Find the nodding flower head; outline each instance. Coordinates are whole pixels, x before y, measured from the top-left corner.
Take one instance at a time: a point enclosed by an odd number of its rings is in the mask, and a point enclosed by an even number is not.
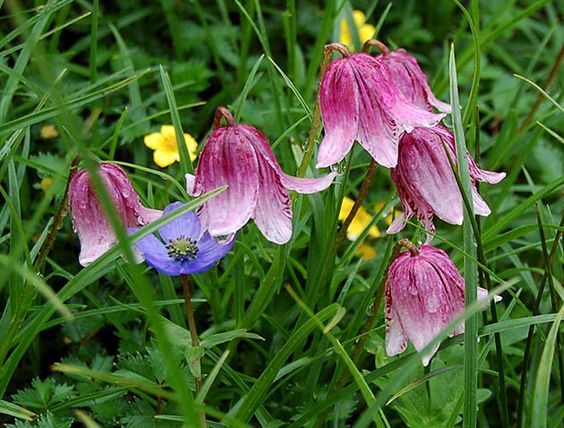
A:
[[[402,135],[399,147],[399,163],[392,171],[391,176],[397,188],[404,211],[388,228],[387,233],[391,234],[396,233],[403,229],[407,220],[415,215],[427,230],[431,232],[435,231],[433,220],[435,215],[444,221],[453,224],[462,224],[463,218],[463,200],[447,154],[456,162],[456,147],[454,137],[450,130],[441,126],[430,128],[415,128],[412,133]],[[499,182],[505,177],[505,173],[497,173],[481,170],[467,152],[471,184],[471,188],[475,214],[486,216],[490,214],[490,209],[484,200],[479,194],[476,187],[476,181],[486,182],[494,184]],[[433,236],[429,235],[427,244]]]
[[[421,351],[455,318],[463,312],[465,291],[463,278],[446,252],[429,245],[425,245],[420,248],[411,247],[392,261],[388,269],[385,286],[386,306],[385,310],[386,324],[386,353],[391,356],[401,353],[406,349],[408,340],[412,342],[417,351]],[[422,363],[426,366],[439,347],[437,343],[429,352],[422,356]],[[464,332],[464,324],[462,323],[451,332],[450,337]],[[478,287],[477,298],[482,299],[487,296],[487,290]],[[496,301],[502,298],[495,296]]]
[[[80,240],[81,246],[79,261],[81,265],[86,266],[104,253],[117,243],[117,238],[107,218],[95,192],[88,170],[82,169],[72,176],[69,186],[69,203],[74,229]],[[124,170],[117,165],[109,163],[101,163],[97,168],[97,172],[111,201],[125,228],[142,226],[157,219],[162,215],[162,211],[146,208],[142,205],[138,196]]]
[[[328,45],[326,52],[330,52],[332,47],[344,56],[335,60],[329,65],[320,82],[319,95],[320,108],[325,128],[325,136],[319,147],[317,168],[325,167],[341,161],[351,149],[355,140],[359,142],[375,161],[385,167],[395,167],[397,163],[399,137],[404,132],[409,132],[415,127],[427,127],[435,125],[443,118],[445,114],[436,114],[418,106],[409,100],[402,92],[389,68],[367,53],[351,53],[342,45]]]
[[[332,173],[318,178],[300,178],[289,176],[283,172],[277,161],[265,135],[252,126],[245,124],[236,124],[230,112],[224,107],[219,107],[216,112],[214,130],[208,138],[200,156],[195,176],[188,174],[187,179],[188,194],[196,196],[227,184],[228,189],[205,202],[199,214],[204,226],[213,236],[233,234],[252,218],[261,232],[269,241],[279,244],[284,244],[290,239],[292,232],[292,208],[288,191],[293,190],[302,193],[312,193],[322,191],[332,183],[336,173]],[[227,126],[220,126],[223,118],[227,121]]]
[[[386,55],[379,55],[375,59],[386,68],[389,76],[397,86],[407,100],[418,107],[429,111],[433,111],[433,107],[444,113],[451,113],[451,105],[438,100],[434,95],[429,86],[426,76],[421,69],[415,58],[407,53],[404,49],[398,49]]]
[[[145,237],[136,242],[135,246],[144,256],[146,263],[159,272],[169,276],[175,276],[200,273],[209,269],[230,251],[235,241],[235,235],[231,235],[227,241],[223,242],[216,241],[201,225],[199,217],[192,211],[187,213],[169,222],[158,230],[159,236],[151,235]],[[178,201],[167,206],[163,212],[166,214],[184,205]],[[129,228],[129,234],[134,233],[138,228]]]

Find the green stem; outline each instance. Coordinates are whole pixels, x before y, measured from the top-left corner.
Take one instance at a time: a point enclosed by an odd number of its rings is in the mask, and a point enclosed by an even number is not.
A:
[[[185,304],[185,308],[190,332],[191,336],[192,346],[197,349],[200,346],[194,315],[189,284],[189,279],[188,275],[181,275]],[[199,356],[197,361],[198,373],[195,380],[196,394],[197,397],[202,389],[201,360]],[[207,426],[205,413],[202,409],[199,413],[200,421],[200,426],[205,428]]]
[[[531,353],[533,334],[534,333],[535,325],[530,325],[528,332],[523,360],[521,375],[517,408],[517,422],[516,427],[518,428],[522,427],[524,408],[525,393],[527,386],[528,367]],[[548,273],[546,270],[540,284],[532,311],[533,316],[539,314],[539,309],[543,294],[544,289],[548,277]],[[551,263],[556,252],[557,251],[559,242],[563,234],[562,231],[558,231],[554,239],[549,257],[548,258]],[[562,215],[560,223],[560,227],[564,227],[564,215]]]
[[[367,169],[366,175],[359,191],[359,194],[355,201],[353,206],[347,217],[343,223],[336,240],[337,245],[343,240],[346,235],[347,230],[360,208],[366,197],[375,172],[377,165],[376,161],[372,159]]]

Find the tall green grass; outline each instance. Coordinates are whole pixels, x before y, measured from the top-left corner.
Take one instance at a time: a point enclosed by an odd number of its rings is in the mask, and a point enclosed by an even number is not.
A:
[[[198,426],[198,410],[205,409],[210,426],[312,426],[557,427],[564,421],[561,326],[563,295],[562,199],[564,160],[562,149],[562,6],[556,1],[470,2],[468,8],[456,1],[351,2],[339,0],[312,2],[247,0],[204,2],[141,1],[121,2],[51,0],[44,2],[0,2],[0,244],[0,426],[69,426],[74,422],[88,426]],[[456,322],[466,322],[466,335],[447,338],[450,329],[443,331],[441,348],[426,370],[411,345],[402,356],[386,356],[383,308],[378,308],[372,326],[366,327],[396,238],[422,239],[419,225],[411,223],[399,237],[369,238],[369,227],[355,240],[336,244],[339,207],[344,196],[356,198],[370,158],[358,147],[338,167],[341,173],[331,189],[316,195],[294,195],[294,234],[288,245],[276,246],[265,240],[252,223],[239,232],[234,248],[218,267],[193,277],[196,318],[203,348],[204,389],[196,397],[190,365],[189,333],[184,319],[178,282],[134,262],[130,244],[214,196],[214,192],[191,200],[184,189],[184,174],[195,169],[181,140],[181,162],[163,170],[155,165],[142,137],[168,123],[193,135],[202,146],[210,128],[213,112],[218,105],[229,106],[237,119],[260,128],[269,138],[285,173],[307,176],[320,175],[313,165],[320,136],[316,98],[323,47],[357,7],[364,10],[378,30],[378,38],[394,49],[402,47],[417,57],[438,97],[453,104],[454,113],[446,122],[454,128],[458,147],[460,184],[468,196],[468,176],[463,153],[466,146],[483,168],[508,172],[505,180],[497,186],[483,185],[480,189],[493,213],[477,221],[468,209],[462,228],[440,223],[433,244],[447,250],[465,277],[468,307]],[[113,161],[125,167],[144,205],[161,209],[174,200],[190,201],[185,207],[127,237],[99,180],[94,180],[120,243],[85,269],[78,264],[79,242],[61,204],[76,155],[93,173],[96,160]],[[385,231],[390,208],[401,209],[387,170],[378,167],[364,206],[373,214],[372,224]],[[488,311],[474,301],[476,286],[489,286],[504,299]],[[44,124],[54,124],[60,136],[43,140],[39,132]],[[363,243],[376,249],[376,257],[364,261],[356,252]]]

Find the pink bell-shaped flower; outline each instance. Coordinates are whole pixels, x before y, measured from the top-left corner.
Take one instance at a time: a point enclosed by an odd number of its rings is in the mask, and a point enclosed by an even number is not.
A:
[[[385,309],[386,325],[386,353],[390,356],[397,355],[406,349],[408,340],[412,342],[417,351],[421,351],[457,316],[463,312],[465,291],[463,278],[446,252],[427,244],[418,249],[408,242],[409,251],[403,252],[390,263],[385,286],[386,305]],[[422,356],[423,365],[427,366],[431,358],[440,347],[437,343],[428,353]],[[451,332],[450,337],[464,332],[463,322]],[[478,288],[478,299],[486,298],[487,290]],[[496,296],[496,300],[502,299]]]
[[[433,111],[433,107],[444,113],[451,113],[451,105],[438,100],[434,95],[429,86],[426,76],[421,69],[415,58],[407,53],[404,49],[398,49],[387,54],[379,55],[375,59],[387,68],[389,73],[397,86],[408,101],[418,107],[429,111]]]
[[[402,136],[399,146],[399,160],[396,168],[392,169],[391,177],[397,188],[404,212],[388,227],[387,234],[394,234],[403,229],[407,220],[415,215],[427,230],[434,232],[435,228],[432,220],[435,215],[447,223],[459,225],[463,223],[463,200],[445,149],[449,152],[451,158],[456,162],[456,149],[454,137],[450,130],[442,126],[436,126],[432,128],[415,128],[411,133],[407,133]],[[505,177],[505,173],[497,173],[481,170],[467,153],[472,193],[475,214],[486,216],[491,212],[487,204],[477,191],[475,183],[479,181],[494,184],[499,182]],[[428,243],[433,236],[429,235]]]
[[[84,267],[99,257],[117,243],[117,238],[105,214],[102,206],[98,200],[88,172],[85,168],[74,174],[69,185],[69,202],[74,231],[78,234],[81,245],[79,263]],[[117,213],[122,221],[124,228],[135,227],[140,227],[161,217],[162,211],[146,208],[141,204],[140,200],[124,170],[117,165],[109,163],[103,163],[98,166],[98,173],[110,199],[113,203]]]
[[[355,140],[365,148],[376,162],[386,167],[395,167],[397,163],[399,138],[403,132],[409,132],[415,127],[428,127],[436,125],[445,115],[435,114],[414,104],[403,93],[395,80],[397,76],[390,72],[390,68],[367,53],[349,53],[343,45],[329,45],[327,52],[338,50],[343,56],[333,61],[328,67],[321,80],[319,92],[320,109],[325,129],[325,136],[319,147],[317,168],[325,167],[341,161],[351,149]]]
[[[318,178],[298,178],[287,175],[281,169],[271,149],[266,136],[250,125],[242,124],[235,124],[231,113],[224,107],[218,107],[214,123],[214,130],[209,137],[200,155],[195,177],[187,173],[187,191],[193,196],[197,196],[226,184],[230,187],[204,203],[199,214],[203,228],[215,236],[232,234],[241,228],[252,218],[261,232],[269,241],[279,244],[287,243],[292,234],[292,209],[288,189],[303,193],[314,193],[326,189],[336,176],[334,172]],[[227,126],[219,126],[222,118],[226,118]]]

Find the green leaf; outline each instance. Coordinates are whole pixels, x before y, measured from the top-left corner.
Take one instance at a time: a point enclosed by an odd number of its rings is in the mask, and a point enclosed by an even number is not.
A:
[[[266,340],[258,334],[248,332],[244,329],[237,329],[230,331],[221,333],[217,333],[207,336],[203,335],[200,341],[200,345],[204,348],[211,348],[220,344],[234,340],[234,339],[243,338],[258,340]]]

